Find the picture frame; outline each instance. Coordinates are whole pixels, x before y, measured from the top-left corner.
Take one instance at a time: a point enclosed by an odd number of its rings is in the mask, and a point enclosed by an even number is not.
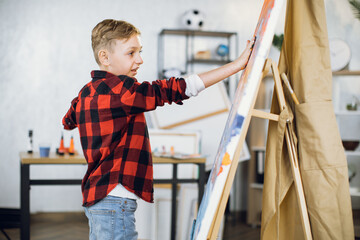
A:
[[[149,136],[151,144],[152,153],[157,156],[161,156],[161,154],[169,154],[172,147],[176,153],[187,154],[191,155],[196,154],[200,154],[201,150],[201,134],[199,131],[187,130],[175,130],[153,129],[149,129]],[[178,178],[196,178],[198,173],[197,170],[197,166],[193,164],[183,164],[178,167]],[[154,178],[160,179],[163,178],[171,178],[172,168],[172,164],[155,164],[153,168],[154,174]]]

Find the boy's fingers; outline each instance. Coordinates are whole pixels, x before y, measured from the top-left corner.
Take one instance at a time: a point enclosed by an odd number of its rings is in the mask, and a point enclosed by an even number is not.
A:
[[[251,47],[249,48],[253,49],[255,42],[256,37],[255,36],[251,39],[250,44],[251,42]]]

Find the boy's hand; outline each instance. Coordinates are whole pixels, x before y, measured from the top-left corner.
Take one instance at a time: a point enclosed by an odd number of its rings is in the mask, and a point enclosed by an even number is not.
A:
[[[248,62],[250,56],[255,42],[255,37],[251,38],[253,39],[247,41],[247,44],[245,48],[239,58],[235,60],[236,64],[238,65],[240,70],[243,70],[246,66]]]
[[[206,88],[222,80],[227,78],[232,75],[235,74],[246,67],[247,64],[252,51],[252,47],[253,47],[255,41],[255,37],[250,40],[247,41],[247,43],[246,47],[240,56],[240,57],[233,61],[218,68],[205,72],[198,74],[198,75],[203,82],[205,87]]]

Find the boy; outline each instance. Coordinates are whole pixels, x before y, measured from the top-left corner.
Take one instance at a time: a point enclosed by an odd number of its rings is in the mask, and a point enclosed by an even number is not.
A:
[[[142,47],[140,39],[140,31],[128,22],[108,19],[97,24],[92,32],[92,46],[95,58],[100,68],[91,73],[92,81],[84,86],[77,97],[72,101],[71,106],[63,119],[64,128],[69,130],[78,127],[84,154],[88,164],[88,168],[82,182],[83,204],[90,228],[90,239],[137,239],[134,214],[137,207],[136,199],[141,198],[148,202],[153,202],[153,172],[150,146],[144,112],[152,110],[167,103],[173,103],[182,104],[183,100],[196,95],[204,89],[236,73],[245,67],[251,52],[252,41],[248,41],[246,48],[239,58],[233,62],[208,72],[190,76],[186,78],[171,78],[167,80],[158,80],[151,83],[147,82],[140,83],[134,78],[142,62],[141,53]]]

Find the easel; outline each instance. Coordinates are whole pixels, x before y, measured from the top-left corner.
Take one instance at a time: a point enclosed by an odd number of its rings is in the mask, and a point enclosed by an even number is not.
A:
[[[304,239],[311,240],[312,236],[305,198],[299,169],[298,160],[294,139],[290,131],[291,127],[291,123],[289,120],[286,125],[285,137],[290,159],[292,173],[296,191],[298,204],[300,212],[303,231],[304,233]],[[208,235],[206,239],[214,240],[216,239],[229,195],[233,180],[237,169],[238,161],[232,161],[227,180],[224,187],[223,193],[221,196],[219,204]],[[281,77],[289,89],[295,104],[299,104],[299,103],[284,73],[280,76],[278,68],[274,62],[268,58],[265,62],[262,74],[262,79],[266,76],[271,68],[275,84],[275,88],[279,103],[280,109],[281,110],[285,109],[286,103],[281,82]],[[265,112],[254,109],[256,98],[254,98],[252,105],[251,116],[267,119],[274,121],[279,121],[279,115]],[[238,159],[241,152],[241,147],[245,140],[245,136],[242,136],[239,141],[235,154],[234,159]],[[244,127],[248,128],[251,117],[247,117],[244,123]]]

